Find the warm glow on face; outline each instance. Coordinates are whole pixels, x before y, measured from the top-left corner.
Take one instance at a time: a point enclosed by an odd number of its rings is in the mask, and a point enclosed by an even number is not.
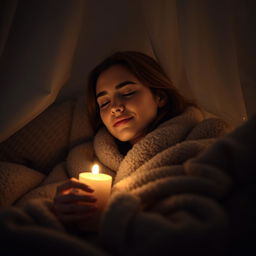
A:
[[[98,164],[94,164],[92,168],[92,173],[96,175],[99,174],[99,165]]]
[[[102,72],[98,78],[96,86],[96,93],[98,96],[97,101],[99,106],[101,119],[103,123],[110,133],[116,138],[121,141],[128,141],[133,144],[140,140],[145,135],[145,131],[157,117],[158,109],[163,103],[159,96],[155,95],[148,87],[140,82],[135,75],[123,66],[115,65]]]

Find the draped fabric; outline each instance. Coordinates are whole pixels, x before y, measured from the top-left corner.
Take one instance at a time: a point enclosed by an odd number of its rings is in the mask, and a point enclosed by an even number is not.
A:
[[[73,55],[76,48],[76,43],[78,39],[82,22],[84,4],[84,0],[71,1],[67,0],[61,1],[34,1],[30,0],[26,1],[12,1],[4,0],[1,12],[5,13],[0,17],[4,19],[1,24],[0,49],[1,56],[0,63],[0,127],[1,141],[7,138],[30,121],[54,102],[61,88],[69,78]]]
[[[251,0],[225,0],[221,1],[205,0],[142,0],[138,1],[120,0],[99,1],[89,0],[55,0],[37,1],[6,0],[1,1],[0,16],[0,141],[4,141],[52,104],[57,103],[63,100],[85,92],[87,75],[91,68],[108,55],[118,50],[138,50],[153,56],[160,62],[175,84],[185,96],[195,99],[206,110],[223,118],[234,125],[238,125],[254,113],[256,109],[254,97],[256,93],[254,68],[256,63],[255,46],[255,16],[253,12],[255,1]]]

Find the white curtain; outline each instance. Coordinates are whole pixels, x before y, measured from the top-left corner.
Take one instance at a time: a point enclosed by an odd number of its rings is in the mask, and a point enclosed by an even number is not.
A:
[[[56,98],[60,89],[65,83],[69,79],[72,60],[76,47],[76,43],[79,37],[85,5],[85,1],[81,0],[72,1],[68,0],[56,1],[49,0],[39,1],[28,0],[22,1],[4,0],[2,5],[3,19],[0,30],[1,34],[0,39],[0,91],[0,141],[4,140],[21,128],[49,106]]]
[[[250,34],[255,35],[252,25],[247,23],[242,18],[237,16],[238,11],[243,7],[243,17],[251,14],[247,12],[250,2],[222,0],[224,1],[204,0],[184,0],[170,1],[166,0],[158,1],[148,1],[144,0],[142,5],[144,10],[147,27],[155,54],[170,75],[174,82],[186,96],[196,99],[199,104],[208,111],[221,117],[233,124],[236,125],[247,119],[248,114],[252,114],[256,109],[253,99],[247,97],[256,93],[253,79],[246,82],[251,84],[251,89],[247,96],[245,92],[250,85],[243,83],[243,77],[249,76],[246,64],[250,64],[252,51],[248,51],[246,56],[243,51],[243,54],[239,55],[244,49],[240,44],[245,41],[242,34],[244,27],[248,29],[247,25],[251,25]],[[247,34],[247,40],[251,42],[253,37],[249,38]],[[244,74],[241,73],[241,67],[244,71]],[[236,8],[239,3],[240,8]],[[240,59],[243,55],[243,61]]]
[[[0,141],[3,141],[39,114],[55,101],[58,102],[85,92],[87,74],[100,60],[117,50],[136,50],[145,52],[155,57],[163,66],[175,84],[183,94],[195,100],[210,113],[220,116],[236,126],[256,112],[256,103],[254,99],[256,94],[255,81],[255,29],[254,0],[248,0],[112,0],[104,1],[98,0],[12,1],[5,0],[2,23],[0,25],[0,83],[1,87],[0,98]]]

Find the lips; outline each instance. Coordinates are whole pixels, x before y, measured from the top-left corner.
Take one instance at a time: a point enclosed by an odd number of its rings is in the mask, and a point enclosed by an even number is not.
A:
[[[126,123],[130,121],[133,117],[127,117],[125,118],[117,118],[115,121],[113,126],[116,127],[117,127]]]

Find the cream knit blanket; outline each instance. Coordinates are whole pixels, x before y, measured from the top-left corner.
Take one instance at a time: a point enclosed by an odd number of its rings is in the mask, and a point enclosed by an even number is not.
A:
[[[112,197],[102,221],[101,239],[107,247],[119,255],[155,255],[159,253],[163,255],[173,254],[182,255],[193,253],[199,255],[214,255],[222,253],[221,247],[227,226],[227,215],[218,202],[230,189],[231,181],[228,175],[220,170],[195,163],[186,161],[193,158],[206,149],[216,138],[227,132],[227,127],[224,122],[219,119],[204,119],[200,111],[194,108],[190,108],[181,115],[164,123],[136,144],[124,158],[120,155],[106,130],[101,130],[97,135],[94,141],[94,145],[96,156],[103,165],[117,172],[113,188]],[[186,246],[181,246],[185,240]]]
[[[99,131],[93,142],[88,142],[75,147],[69,154],[66,162],[57,166],[43,182],[33,190],[26,194],[18,201],[17,205],[24,205],[25,213],[29,215],[37,216],[40,208],[44,219],[43,223],[35,218],[33,223],[38,229],[42,226],[63,232],[64,230],[53,215],[48,207],[40,207],[41,204],[28,200],[38,198],[52,198],[55,192],[56,186],[67,177],[77,177],[80,172],[89,169],[94,161],[101,165],[103,171],[112,174],[115,178],[112,195],[107,208],[103,215],[99,231],[101,244],[111,253],[119,255],[153,255],[157,253],[179,255],[192,252],[201,255],[214,255],[223,252],[222,242],[228,228],[228,217],[220,202],[227,196],[232,183],[227,173],[220,169],[204,163],[204,158],[197,161],[200,152],[205,151],[214,142],[216,137],[224,135],[230,129],[223,121],[217,118],[205,119],[201,111],[195,108],[189,108],[183,114],[165,122],[140,141],[123,157],[119,152],[112,136],[104,129]],[[8,227],[4,226],[7,231],[11,233]]]
[[[227,217],[224,211],[217,201],[225,195],[230,189],[231,181],[227,174],[213,168],[205,168],[196,164],[182,164],[199,154],[215,141],[215,138],[227,133],[228,127],[222,120],[216,118],[204,119],[200,110],[193,108],[189,108],[183,114],[164,123],[136,144],[132,148],[125,157],[120,154],[113,138],[105,129],[101,129],[97,134],[93,142],[95,156],[91,151],[92,144],[81,145],[70,152],[68,159],[68,171],[74,176],[78,176],[78,173],[85,169],[90,169],[92,162],[98,162],[104,171],[110,173],[116,173],[111,200],[102,220],[101,233],[101,239],[105,246],[119,255],[154,255],[158,253],[170,252],[183,253],[193,251],[200,255],[212,253],[217,254],[215,244],[223,241],[223,237],[218,235],[225,231],[227,223]],[[186,247],[181,246],[182,241],[186,241]]]

